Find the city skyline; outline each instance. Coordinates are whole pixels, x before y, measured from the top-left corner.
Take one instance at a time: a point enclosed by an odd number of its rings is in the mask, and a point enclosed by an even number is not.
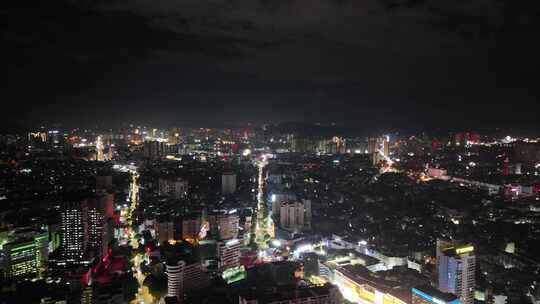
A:
[[[0,38],[3,52],[0,61],[7,78],[0,92],[2,118],[0,124],[0,304],[540,304],[540,55],[540,1],[532,0],[55,0],[51,1],[9,1],[2,4]]]

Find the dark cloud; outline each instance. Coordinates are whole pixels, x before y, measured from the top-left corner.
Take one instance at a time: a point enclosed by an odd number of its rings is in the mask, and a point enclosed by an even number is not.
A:
[[[14,119],[67,119],[75,111],[85,111],[87,119],[135,119],[172,123],[190,120],[200,124],[236,120],[345,120],[353,123],[410,125],[521,123],[534,118],[532,113],[538,110],[539,44],[535,38],[539,31],[538,6],[534,1],[486,0],[230,0],[111,0],[31,5],[15,4],[3,11],[2,39],[9,55],[2,59],[10,75],[6,93]],[[50,105],[44,110],[38,106],[43,102]],[[509,116],[509,103],[514,114]]]

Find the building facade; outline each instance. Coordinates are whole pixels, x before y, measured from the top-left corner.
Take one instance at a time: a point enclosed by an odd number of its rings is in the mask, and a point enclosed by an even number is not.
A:
[[[158,183],[158,194],[164,196],[168,196],[176,199],[180,199],[186,197],[188,192],[189,186],[187,181],[181,178],[159,178]]]
[[[280,227],[285,230],[298,232],[311,229],[311,201],[307,200],[304,200],[300,202],[296,202],[288,203],[286,202],[281,204],[280,213]]]
[[[237,178],[236,174],[229,172],[222,174],[222,193],[225,194],[232,194],[237,191],[236,190],[237,186],[237,182],[236,180]]]
[[[222,211],[207,215],[210,226],[211,233],[218,239],[223,240],[229,240],[238,238],[239,230],[239,217],[236,212],[232,213],[226,211]]]
[[[242,246],[241,242],[237,239],[232,239],[234,240],[222,241],[218,242],[218,250],[219,264],[218,266],[220,271],[222,271],[230,268],[240,266],[240,249]]]
[[[442,240],[438,240],[437,245],[437,257],[438,277],[439,279],[438,286],[440,290],[447,293],[451,293],[459,297],[460,301],[465,304],[470,304],[474,303],[475,282],[475,274],[476,260],[474,252],[474,248],[471,244],[463,245],[455,242],[451,242]]]
[[[411,303],[414,304],[459,304],[462,302],[454,295],[449,293],[445,293],[433,287],[429,286],[418,286],[420,287],[415,287],[411,289]]]

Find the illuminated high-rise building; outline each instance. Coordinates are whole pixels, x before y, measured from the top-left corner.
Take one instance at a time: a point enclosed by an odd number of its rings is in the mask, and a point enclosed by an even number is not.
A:
[[[109,139],[108,143],[108,147],[107,160],[109,161],[113,160],[113,145]]]
[[[104,161],[104,147],[103,142],[101,136],[98,136],[96,139],[96,160],[99,161]]]
[[[40,131],[28,133],[28,145],[31,146],[38,146],[47,143],[48,139],[48,133],[43,130],[40,130]]]
[[[374,165],[378,165],[381,161],[386,159],[389,155],[389,136],[381,136],[374,138],[368,138],[368,153],[372,155],[372,161]]]
[[[438,286],[441,291],[454,294],[459,298],[462,303],[467,304],[471,304],[474,302],[475,280],[475,272],[476,260],[473,246],[469,244],[463,245],[456,242],[437,240],[437,258],[438,280]]]
[[[334,154],[342,154],[346,152],[346,143],[344,139],[342,137],[334,136],[332,139],[333,144],[332,146],[334,150]]]
[[[45,231],[37,231],[30,229],[25,229],[22,231],[16,231],[8,238],[6,243],[0,246],[3,258],[4,275],[9,278],[23,276],[34,276],[38,274],[43,266],[44,266],[48,256],[48,233]]]
[[[201,262],[196,262],[188,263],[184,260],[178,260],[174,261],[166,261],[167,285],[167,296],[177,298],[180,302],[182,301],[184,292],[196,289],[204,288],[208,283],[208,279],[205,273],[203,272]]]
[[[77,263],[83,261],[83,258],[87,256],[100,257],[105,255],[108,249],[110,235],[109,234],[107,215],[107,205],[110,201],[109,196],[105,195],[86,198],[79,200],[71,200],[64,203],[61,212],[61,257],[70,262]]]
[[[12,277],[34,275],[38,273],[38,263],[37,252],[34,240],[30,239],[25,239],[8,243],[3,246],[3,253],[5,261],[6,269],[5,273],[6,277]]]
[[[69,200],[71,201],[64,202],[61,212],[61,254],[63,259],[73,261],[77,261],[81,260],[85,254],[87,246],[87,238],[85,234],[87,230],[87,222],[85,206],[85,201]]]
[[[281,191],[279,192],[273,192],[270,196],[269,203],[270,201],[272,212],[272,214],[278,218],[279,218],[280,213],[280,209],[283,202],[297,201],[297,196],[293,192],[289,192]]]
[[[106,208],[105,204],[107,201],[107,197],[94,197],[87,200],[84,210],[86,213],[85,219],[86,223],[84,224],[87,241],[87,250],[94,256],[105,256],[107,252],[109,243],[106,216]]]
[[[167,284],[167,296],[172,297],[180,298],[183,294],[184,288],[183,289],[184,278],[184,274],[185,262],[181,260],[177,260],[176,263],[172,262],[166,262]]]
[[[311,229],[311,200],[303,200],[299,202],[285,202],[281,204],[279,215],[280,217],[280,226],[284,229],[290,231],[298,232]]]
[[[210,226],[211,233],[218,239],[223,240],[237,239],[239,230],[239,217],[235,210],[231,211],[226,211],[216,211],[208,215],[208,219]]]
[[[218,246],[219,268],[220,271],[239,266],[240,264],[240,249],[242,246],[241,242],[237,239],[233,239],[231,240],[218,242]]]
[[[181,143],[181,132],[179,128],[174,128],[169,131],[168,142],[172,145],[177,145]]]
[[[177,298],[180,302],[182,301],[184,292],[195,289],[203,288],[208,284],[208,279],[205,273],[203,273],[202,266],[196,247],[187,242],[175,242],[171,243],[165,243],[162,249],[163,257],[165,261],[167,278],[167,296]]]
[[[377,152],[378,146],[378,138],[370,138],[372,137],[368,138],[368,152],[369,154],[373,154],[373,153]]]

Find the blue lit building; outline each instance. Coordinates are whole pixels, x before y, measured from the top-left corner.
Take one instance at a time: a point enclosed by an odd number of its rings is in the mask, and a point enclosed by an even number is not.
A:
[[[445,293],[433,287],[427,285],[423,286],[412,288],[412,299],[411,303],[414,304],[460,304],[462,303],[457,296],[450,293]]]
[[[474,304],[475,279],[475,268],[476,262],[474,247],[470,244],[461,244],[456,242],[441,240],[437,240],[437,257],[438,279],[438,289],[444,292],[454,294],[459,297],[463,304]]]

